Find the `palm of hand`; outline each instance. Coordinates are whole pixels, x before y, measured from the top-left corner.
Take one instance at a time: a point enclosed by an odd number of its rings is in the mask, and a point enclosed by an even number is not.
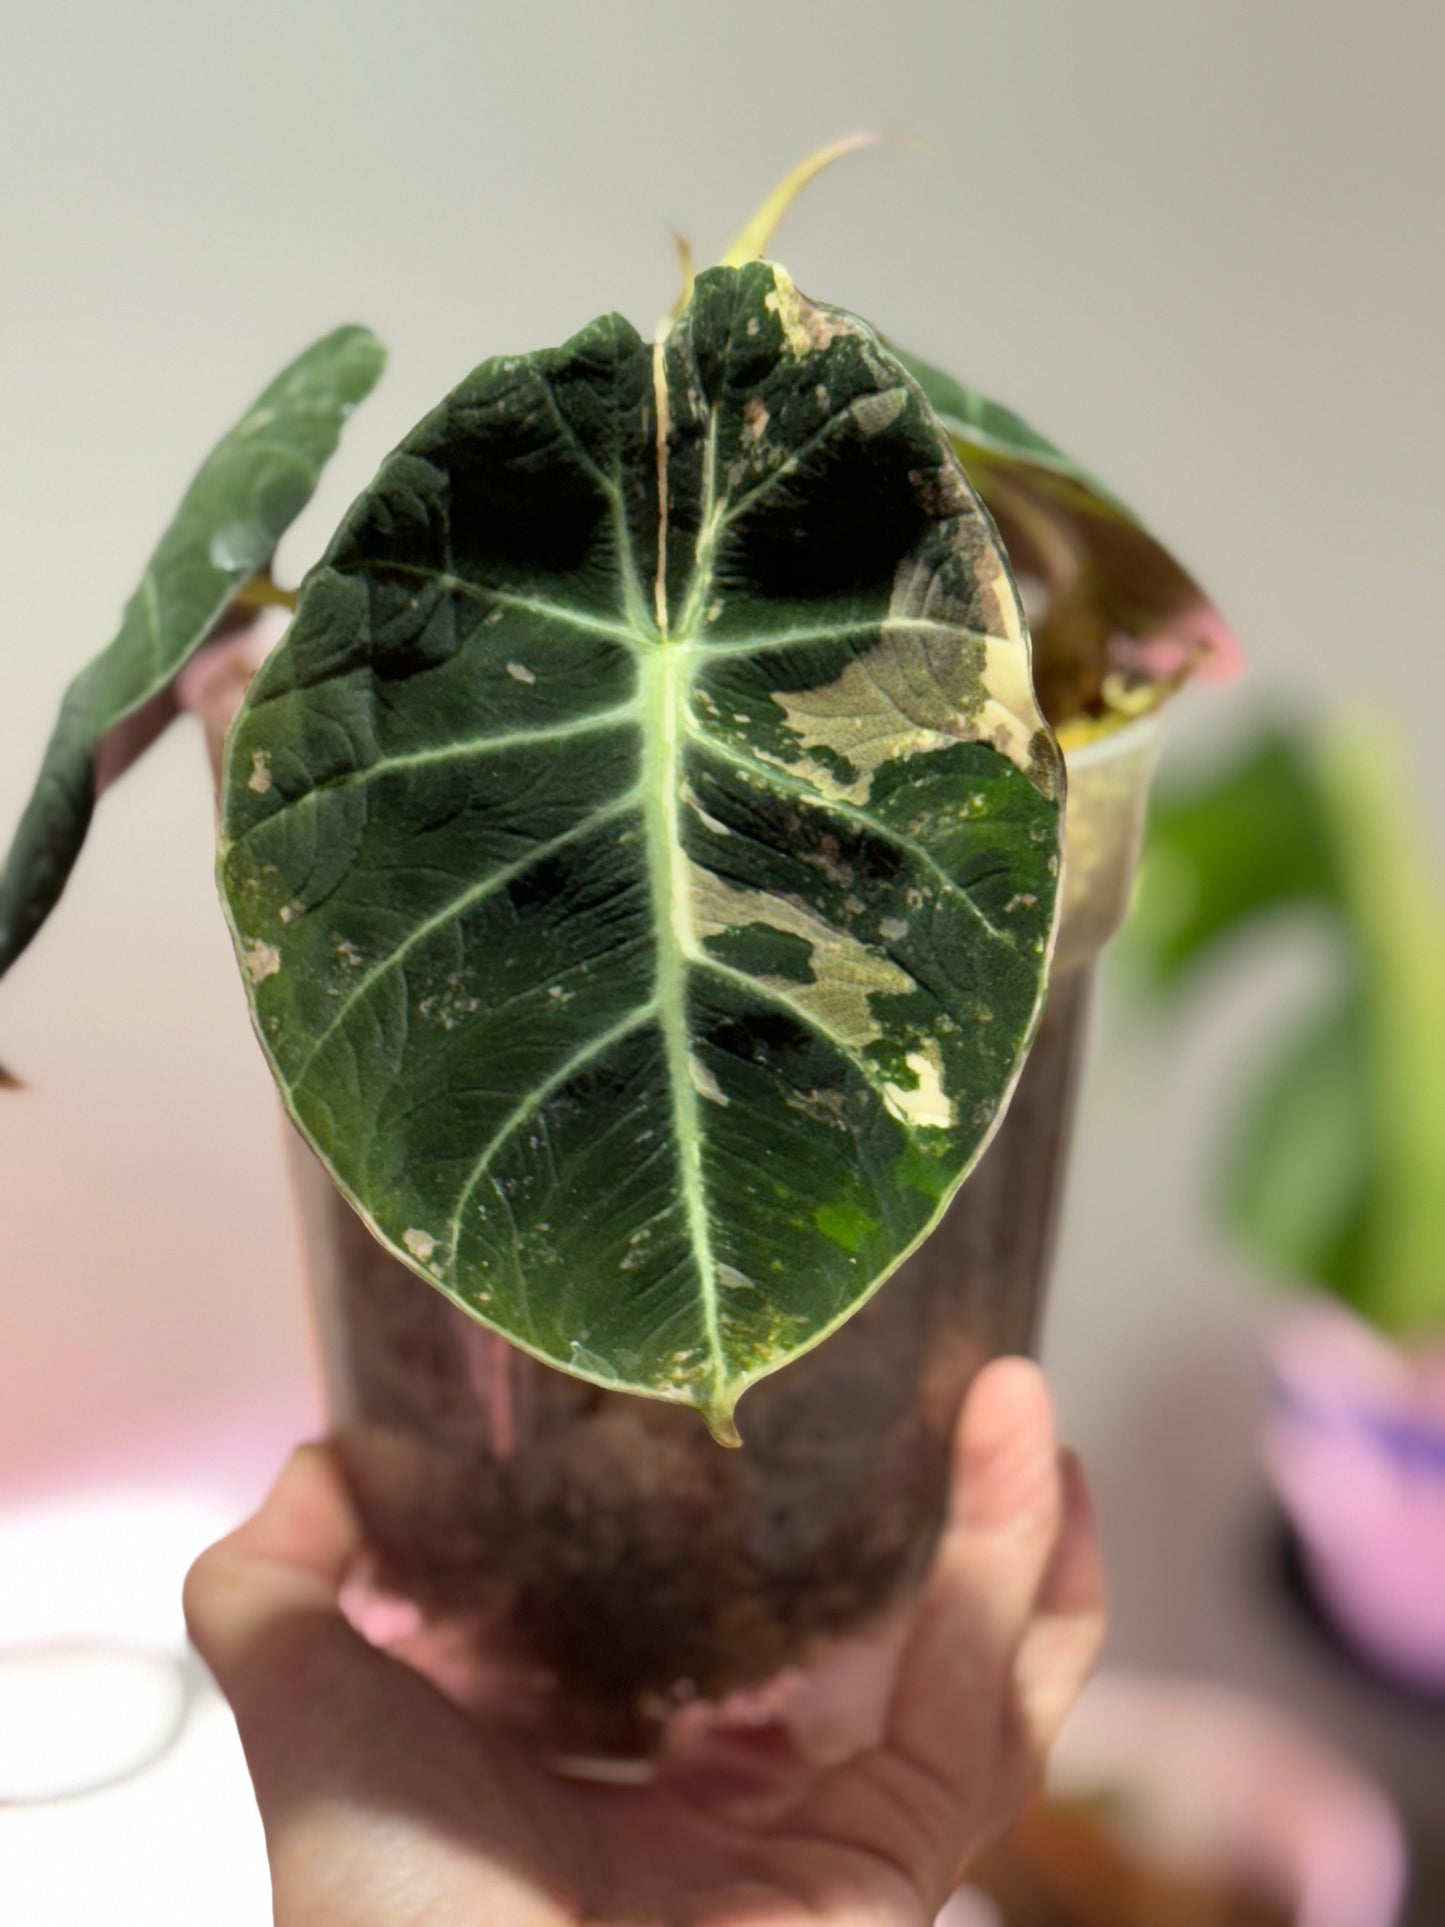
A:
[[[335,1596],[359,1539],[334,1459],[323,1447],[296,1454],[261,1513],[197,1562],[186,1589],[193,1638],[234,1706],[266,1827],[279,1927],[642,1927],[925,1927],[955,1882],[961,1862],[1004,1826],[1032,1789],[1044,1752],[1094,1657],[1103,1621],[1097,1554],[1080,1477],[1053,1444],[1047,1397],[1035,1368],[1010,1359],[982,1373],[961,1424],[953,1506],[930,1580],[913,1615],[880,1741],[841,1765],[775,1783],[772,1799],[742,1801],[697,1759],[682,1760],[647,1787],[607,1787],[562,1778],[518,1737],[476,1723],[403,1662],[368,1647],[341,1616]]]

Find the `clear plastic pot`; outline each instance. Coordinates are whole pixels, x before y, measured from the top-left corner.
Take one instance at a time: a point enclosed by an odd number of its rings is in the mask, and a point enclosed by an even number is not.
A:
[[[1031,1349],[1037,1331],[1059,1200],[1092,961],[1123,915],[1137,854],[1156,734],[1145,720],[1070,755],[1064,914],[1047,1011],[1009,1110],[990,1147],[937,1230],[856,1316],[818,1348],[749,1390],[739,1409],[742,1450],[720,1448],[693,1410],[603,1390],[542,1365],[484,1329],[380,1248],[297,1138],[292,1160],[334,1431],[373,1547],[375,1587],[418,1607],[459,1692],[485,1691],[480,1655],[510,1655],[514,1680],[529,1671],[568,1712],[563,1743],[588,1752],[645,1752],[668,1706],[768,1680],[832,1641],[880,1622],[927,1566],[939,1526],[952,1428],[969,1380],[989,1357]]]

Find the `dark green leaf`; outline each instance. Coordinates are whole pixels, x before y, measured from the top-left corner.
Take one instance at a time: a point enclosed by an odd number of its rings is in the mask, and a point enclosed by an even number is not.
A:
[[[460,1303],[527,1349],[586,1378],[700,1406],[723,1437],[740,1391],[829,1333],[927,1232],[982,1146],[1010,1090],[1040,1004],[1057,889],[1061,765],[1030,691],[1027,634],[1005,560],[923,397],[862,322],[802,299],[779,268],[757,263],[705,273],[673,331],[654,348],[615,315],[556,350],[484,364],[406,439],[353,510],[303,592],[295,624],[253,685],[229,750],[220,869],[261,1037],[296,1120],[381,1240]]]
[[[1161,990],[1174,987],[1222,940],[1252,918],[1311,903],[1340,908],[1341,888],[1334,836],[1313,761],[1296,739],[1283,733],[1268,735],[1223,771],[1195,784],[1160,789],[1151,808],[1144,867],[1125,943],[1128,953]]]
[[[1022,465],[1057,475],[1076,487],[1080,500],[1091,505],[1095,512],[1131,522],[1136,518],[1112,492],[1009,408],[991,400],[926,361],[894,346],[892,351],[922,389],[952,438],[962,442],[983,467],[995,462],[1008,467]]]
[[[58,899],[83,843],[97,794],[97,757],[104,737],[127,719],[139,718],[142,741],[169,720],[163,693],[221,618],[239,588],[269,563],[278,539],[310,497],[351,407],[368,393],[382,370],[384,352],[362,328],[346,327],[319,341],[280,375],[208,457],[155,550],[111,644],[71,683],[0,880],[0,975],[9,968],[37,932]]]
[[[1362,999],[1354,994],[1294,1039],[1271,1067],[1236,1130],[1223,1189],[1224,1219],[1243,1245],[1269,1267],[1291,1278],[1315,1281],[1358,1305],[1368,1300],[1368,1222],[1378,1133],[1370,1065],[1370,1039]]]
[[[1043,605],[1033,622],[1040,695],[1045,711],[1057,725],[1109,711],[1127,685],[1170,687],[1193,672],[1227,676],[1239,666],[1239,648],[1220,615],[1191,576],[1110,490],[1015,414],[917,358],[899,353],[951,436],[956,451],[995,519],[1016,573],[1037,584]]]
[[[1171,993],[1189,985],[1200,966],[1244,930],[1306,905],[1320,913],[1350,987],[1346,1003],[1285,1046],[1254,1100],[1231,1156],[1224,1194],[1225,1219],[1243,1243],[1268,1264],[1305,1282],[1329,1287],[1391,1336],[1407,1339],[1439,1330],[1445,1315],[1445,908],[1411,786],[1392,737],[1355,720],[1321,739],[1271,734],[1216,777],[1160,794],[1152,816],[1138,902],[1126,934],[1126,951],[1157,988]]]

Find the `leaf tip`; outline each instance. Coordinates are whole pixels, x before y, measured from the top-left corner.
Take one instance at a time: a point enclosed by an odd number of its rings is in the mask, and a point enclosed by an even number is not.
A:
[[[741,1448],[743,1442],[735,1421],[735,1402],[730,1399],[720,1398],[715,1402],[699,1408],[713,1438],[719,1445],[729,1448]]]

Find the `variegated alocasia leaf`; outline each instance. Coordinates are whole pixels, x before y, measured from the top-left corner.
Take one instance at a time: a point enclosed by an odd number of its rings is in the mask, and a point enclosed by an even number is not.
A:
[[[1186,570],[1111,491],[1015,414],[923,361],[893,348],[928,397],[973,483],[991,510],[1017,574],[1038,584],[1043,603],[1032,624],[1041,670],[1040,694],[1046,713],[1059,725],[1127,703],[1126,689],[1155,687],[1162,694],[1193,673],[1225,678],[1236,671],[1240,658],[1239,646],[1216,608]]]
[[[700,1406],[723,1439],[741,1390],[823,1337],[861,1302],[936,1220],[1006,1103],[1040,1006],[1056,898],[1062,766],[1031,692],[1027,630],[996,538],[917,388],[861,321],[803,299],[780,269],[759,263],[702,274],[684,314],[655,346],[612,315],[557,350],[485,363],[391,455],[304,586],[293,628],[255,680],[229,744],[220,871],[260,1035],[295,1119],[379,1237],[416,1270],[521,1347],[593,1381]]]
[[[283,371],[209,455],[156,548],[111,644],[71,683],[0,879],[0,975],[19,957],[58,900],[84,841],[97,794],[98,757],[127,721],[138,725],[138,750],[170,717],[147,715],[221,618],[240,587],[268,565],[279,538],[311,496],[322,468],[336,448],[342,421],[377,381],[385,359],[381,347],[365,329],[345,326],[315,344]]]

